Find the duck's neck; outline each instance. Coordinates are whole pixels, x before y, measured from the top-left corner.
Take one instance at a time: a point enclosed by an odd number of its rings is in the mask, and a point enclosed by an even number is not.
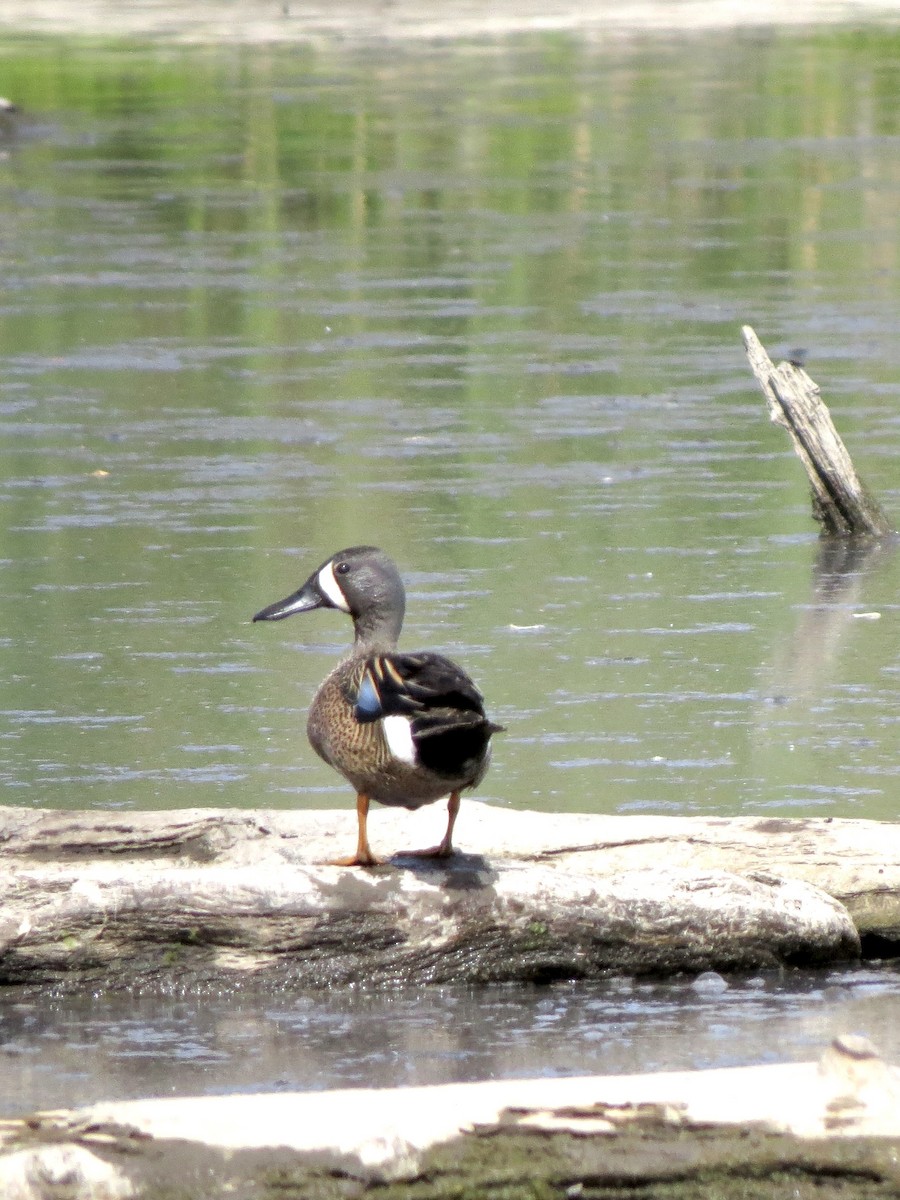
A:
[[[395,649],[401,632],[404,613],[402,608],[383,609],[378,605],[354,617],[355,638],[353,651],[354,655],[367,654],[376,651],[387,651]]]

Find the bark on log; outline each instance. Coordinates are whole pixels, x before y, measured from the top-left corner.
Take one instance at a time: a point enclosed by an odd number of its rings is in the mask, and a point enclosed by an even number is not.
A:
[[[894,1195],[900,1178],[900,1076],[860,1038],[839,1038],[819,1062],[630,1076],[512,1080],[384,1090],[355,1089],[321,1093],[160,1099],[101,1104],[79,1111],[40,1114],[0,1126],[0,1191],[6,1200],[45,1200],[50,1195],[82,1200],[179,1195],[185,1200],[236,1194],[247,1200],[271,1200],[272,1195],[328,1200],[374,1191],[381,1200],[417,1197],[421,1200],[494,1194],[500,1184],[504,1196],[579,1195],[577,1183],[588,1180],[591,1194],[687,1195],[704,1198],[751,1194],[775,1197],[798,1196],[798,1184],[822,1200]]]
[[[814,518],[821,524],[823,535],[835,537],[862,536],[881,538],[892,536],[892,528],[887,518],[858,477],[846,448],[836,431],[827,408],[821,399],[819,388],[801,366],[786,361],[774,366],[751,326],[744,326],[742,330],[744,344],[752,370],[767,400],[771,420],[787,429],[797,454],[804,466],[812,489]]]
[[[900,826],[867,821],[624,817],[516,812],[470,803],[464,809],[459,832],[467,851],[442,864],[399,855],[373,871],[326,865],[353,839],[352,813],[193,811],[120,814],[2,809],[0,818],[0,982],[53,983],[61,987],[134,986],[156,981],[189,985],[252,973],[262,980],[316,987],[354,983],[473,982],[752,968],[780,963],[839,961],[859,954],[858,932],[881,947],[900,941]],[[436,813],[378,810],[371,828],[381,846],[427,844]]]

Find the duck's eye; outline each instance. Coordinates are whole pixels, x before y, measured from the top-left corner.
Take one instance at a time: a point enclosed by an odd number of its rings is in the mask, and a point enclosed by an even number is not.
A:
[[[337,563],[334,569],[337,575],[346,575],[350,569],[350,564],[345,561]]]

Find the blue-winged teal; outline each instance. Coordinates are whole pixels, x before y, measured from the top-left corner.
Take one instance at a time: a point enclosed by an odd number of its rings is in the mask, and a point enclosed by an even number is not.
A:
[[[442,857],[452,854],[452,835],[463,789],[477,786],[489,766],[491,736],[502,729],[486,717],[481,694],[466,673],[449,659],[432,652],[400,653],[396,648],[405,612],[405,591],[396,565],[382,550],[367,545],[344,549],[322,564],[296,592],[256,613],[252,621],[274,620],[319,608],[335,608],[352,616],[356,636],[352,649],[317,689],[308,713],[307,733],[314,750],[352,784],[357,792],[358,840],[356,853],[340,865],[375,865],[367,836],[369,801],[415,809],[449,795],[447,831],[438,846],[418,854]]]

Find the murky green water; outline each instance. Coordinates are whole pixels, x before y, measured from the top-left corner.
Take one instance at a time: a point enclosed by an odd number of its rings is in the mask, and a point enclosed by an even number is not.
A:
[[[729,980],[709,972],[692,981],[613,980],[595,984],[561,983],[546,987],[422,988],[375,993],[350,989],[322,996],[260,993],[249,987],[223,993],[179,996],[33,996],[9,989],[0,1024],[0,1116],[149,1096],[320,1090],[351,1086],[394,1087],[506,1078],[685,1070],[818,1059],[835,1035],[864,1029],[891,1063],[900,1055],[897,1015],[898,974],[892,967],[835,971],[790,971]]]
[[[336,613],[251,628],[248,618],[341,545],[374,540],[392,549],[411,582],[406,645],[442,647],[468,664],[507,730],[481,795],[495,803],[549,810],[820,813],[894,818],[898,743],[898,557],[831,563],[821,560],[801,471],[781,431],[771,428],[743,356],[738,327],[749,321],[776,355],[801,345],[864,476],[895,517],[900,511],[896,458],[900,426],[900,33],[830,29],[589,42],[564,34],[408,47],[187,49],[7,38],[0,50],[0,88],[26,110],[0,130],[0,773],[6,803],[56,807],[350,806],[349,789],[313,757],[303,734],[305,704],[350,633]],[[814,1057],[836,1031],[865,1031],[895,1057],[897,974],[889,970],[740,981],[423,992],[385,996],[9,997],[0,1014],[3,1113],[131,1095],[652,1069]]]
[[[770,426],[743,355],[738,327],[749,321],[775,355],[801,345],[863,474],[890,512],[900,514],[896,461],[900,426],[900,33],[832,29],[622,40],[603,46],[561,34],[413,47],[186,49],[8,39],[0,52],[3,90],[26,110],[0,146],[0,585],[3,607],[0,737],[5,802],[51,807],[347,806],[350,790],[312,755],[303,732],[305,704],[350,633],[337,613],[252,628],[247,619],[341,545],[374,540],[393,551],[411,583],[405,645],[439,647],[466,662],[506,727],[481,796],[495,803],[548,810],[817,813],[894,818],[898,743],[898,558],[883,553],[857,571],[822,578],[803,476],[782,432]]]

